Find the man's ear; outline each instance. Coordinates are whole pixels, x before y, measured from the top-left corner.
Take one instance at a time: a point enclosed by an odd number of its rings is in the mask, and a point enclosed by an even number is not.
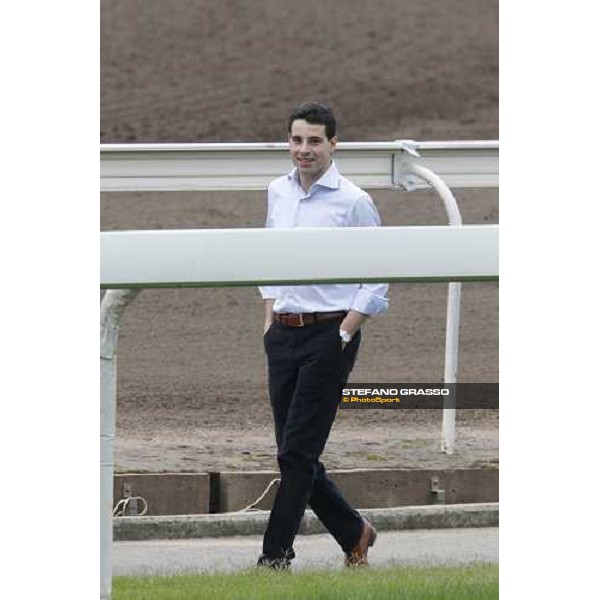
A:
[[[329,140],[329,141],[331,145],[331,149],[332,151],[335,150],[335,149],[337,142],[338,141],[336,135]]]

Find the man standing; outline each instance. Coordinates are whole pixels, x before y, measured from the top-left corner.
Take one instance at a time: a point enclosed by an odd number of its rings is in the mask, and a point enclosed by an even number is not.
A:
[[[265,304],[265,325],[264,344],[268,359],[268,379],[270,400],[273,412],[281,480],[270,516],[258,565],[276,568],[287,568],[294,557],[293,542],[308,504],[343,549],[348,566],[367,564],[367,550],[376,540],[376,531],[345,499],[319,460],[330,432],[341,397],[341,387],[347,380],[355,362],[361,336],[361,327],[368,317],[387,310],[387,284],[328,284],[330,285],[266,286],[259,288]],[[367,193],[340,175],[332,158],[336,147],[336,120],[330,108],[315,102],[307,102],[294,110],[288,120],[288,139],[295,168],[287,175],[275,180],[269,185],[267,227],[339,227],[380,226],[380,218],[371,198]]]

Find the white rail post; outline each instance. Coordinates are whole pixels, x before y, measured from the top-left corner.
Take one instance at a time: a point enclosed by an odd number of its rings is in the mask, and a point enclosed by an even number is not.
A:
[[[119,322],[125,308],[140,293],[139,289],[126,289],[122,290],[108,290],[101,301],[100,320],[101,417],[100,448],[100,483],[101,487],[100,518],[101,535],[100,560],[100,600],[110,600],[112,585],[112,512],[113,500],[114,442],[116,423],[116,356]]]
[[[403,152],[406,158],[400,162],[401,173],[404,178],[403,184],[408,190],[414,186],[414,182],[406,178],[406,174],[414,174],[431,185],[435,189],[442,199],[450,225],[457,226],[462,226],[462,219],[458,205],[450,189],[443,180],[432,171],[413,160],[407,159],[406,154],[418,157],[412,141],[401,141],[404,145]],[[461,288],[461,282],[449,282],[448,289],[445,354],[444,383],[457,384],[460,316]],[[453,454],[455,449],[455,423],[456,419],[455,396],[456,386],[453,385],[453,394],[444,397],[441,450],[447,454]]]

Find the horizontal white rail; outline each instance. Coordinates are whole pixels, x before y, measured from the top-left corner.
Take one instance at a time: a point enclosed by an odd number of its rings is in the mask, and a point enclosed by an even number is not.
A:
[[[270,181],[292,169],[287,143],[200,143],[196,144],[101,144],[101,191],[173,191],[196,190],[265,190]],[[498,187],[499,175],[499,143],[495,141],[441,141],[417,142],[400,140],[393,142],[341,142],[337,145],[335,157],[341,172],[360,187],[372,189],[397,187],[408,182],[402,176],[407,163],[415,162],[433,171],[451,187]],[[428,184],[414,177],[408,183],[408,189],[427,188]],[[419,156],[406,151],[407,147],[414,150]]]
[[[498,279],[498,225],[474,226],[439,226],[425,227],[246,229],[131,231],[101,233],[101,287],[110,288],[248,286],[271,284],[283,284],[364,282],[455,281],[486,281]]]

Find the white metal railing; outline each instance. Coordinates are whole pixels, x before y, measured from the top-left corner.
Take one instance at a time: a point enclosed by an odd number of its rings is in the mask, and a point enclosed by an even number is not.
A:
[[[499,229],[497,225],[471,225],[461,227],[449,226],[259,229],[162,230],[156,231],[122,231],[101,233],[101,288],[196,287],[256,286],[279,284],[373,282],[448,281],[489,281],[498,279],[498,241]],[[332,248],[344,249],[333,253]]]
[[[196,144],[101,144],[101,191],[245,190],[265,189],[270,181],[291,169],[287,143],[204,143]],[[393,142],[339,142],[336,148],[335,158],[341,172],[357,185],[368,189],[403,187],[408,190],[428,187],[427,183],[409,172],[409,164],[419,164],[440,176],[449,187],[498,187],[499,145],[498,141],[420,142],[400,140]]]

